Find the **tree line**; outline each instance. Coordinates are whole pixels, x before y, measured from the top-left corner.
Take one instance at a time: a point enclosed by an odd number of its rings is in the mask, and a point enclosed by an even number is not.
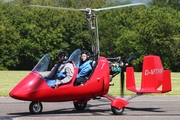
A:
[[[91,44],[85,13],[81,12],[73,11],[55,10],[51,9],[35,8],[28,7],[27,4],[35,4],[73,8],[99,8],[129,3],[131,2],[122,2],[110,0],[33,0],[15,0],[12,2],[8,2],[0,1],[0,45],[0,70],[31,70],[32,68],[45,53],[51,53],[52,66],[57,60],[57,54],[61,51],[67,51],[69,54],[77,48],[91,50]],[[132,61],[132,63],[136,71],[141,71],[143,55],[156,55],[160,56],[165,69],[170,69],[174,72],[179,72],[180,70],[180,29],[180,22],[179,2],[176,0],[154,0],[146,6],[136,6],[97,12],[99,29],[100,45],[100,52],[101,56],[112,57],[122,56],[123,59],[126,59],[135,52],[139,52],[140,57]]]

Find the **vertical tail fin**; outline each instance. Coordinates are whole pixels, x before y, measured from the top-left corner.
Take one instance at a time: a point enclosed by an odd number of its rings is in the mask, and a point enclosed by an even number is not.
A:
[[[144,89],[156,90],[158,88],[162,85],[163,72],[164,70],[159,56],[155,56],[149,55],[151,56],[145,56],[143,60],[142,78],[141,88]]]

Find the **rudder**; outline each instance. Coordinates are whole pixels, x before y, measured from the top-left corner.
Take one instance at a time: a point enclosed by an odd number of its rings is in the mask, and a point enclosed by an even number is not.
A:
[[[143,62],[142,77],[141,88],[144,89],[148,89],[155,90],[159,88],[162,84],[163,74],[164,69],[161,62],[160,57],[158,56],[148,55],[150,56],[146,56],[143,58]]]

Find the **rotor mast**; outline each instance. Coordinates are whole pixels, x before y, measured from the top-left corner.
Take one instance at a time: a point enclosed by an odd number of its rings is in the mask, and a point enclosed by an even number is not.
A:
[[[94,55],[99,57],[100,53],[99,45],[99,41],[98,26],[98,16],[94,14],[93,15],[92,9],[88,8],[84,9],[81,11],[86,12],[86,18],[88,25],[89,32],[92,45],[92,51]]]

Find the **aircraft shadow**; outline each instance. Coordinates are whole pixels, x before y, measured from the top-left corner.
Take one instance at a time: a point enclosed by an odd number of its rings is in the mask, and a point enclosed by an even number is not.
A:
[[[159,108],[137,108],[129,107],[125,107],[125,109],[128,109],[132,111],[141,111],[154,112],[166,112],[158,109],[161,109]]]
[[[171,113],[167,114],[167,111],[159,110],[162,108],[136,108],[130,107],[126,107],[124,108],[132,111],[139,111],[146,112],[150,112],[150,114],[148,114],[150,116],[180,116],[180,114],[175,114],[177,113],[173,114],[169,114]],[[148,115],[147,114],[143,113],[145,114],[132,114],[134,115],[130,114],[127,114],[127,116],[147,116]],[[152,114],[153,113],[155,114]]]

